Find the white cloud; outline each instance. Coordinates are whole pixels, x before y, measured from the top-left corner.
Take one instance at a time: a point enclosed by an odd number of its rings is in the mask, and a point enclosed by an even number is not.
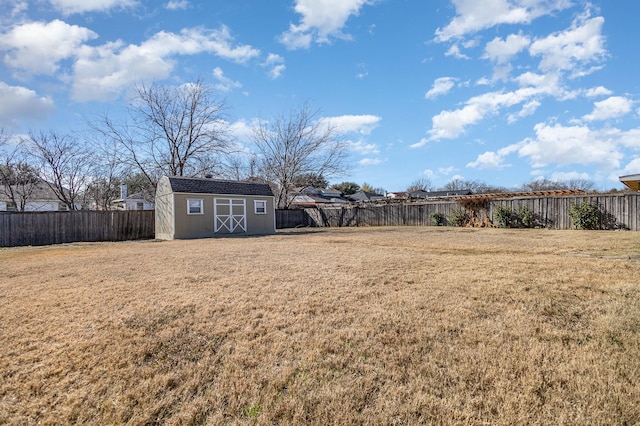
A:
[[[621,172],[615,174],[620,175],[622,176],[636,174],[640,173],[640,157],[636,157],[628,163],[627,164]],[[617,176],[616,179],[614,180],[617,180]]]
[[[532,56],[542,57],[538,68],[544,72],[556,70],[571,70],[575,76],[585,75],[599,68],[595,67],[582,68],[593,62],[600,61],[606,54],[602,32],[603,17],[588,18],[588,10],[584,15],[574,21],[571,28],[532,42],[529,51]]]
[[[432,140],[425,138],[421,138],[420,141],[410,145],[410,148],[419,148],[429,143]]]
[[[525,104],[519,112],[508,115],[507,119],[511,122],[531,114],[540,106],[539,97],[552,96],[560,97],[565,95],[565,91],[559,87],[559,76],[553,73],[541,75],[528,72],[518,76],[515,80],[521,87],[511,92],[495,91],[473,97],[466,101],[463,107],[453,110],[444,110],[432,117],[432,129],[427,132],[429,136],[410,146],[416,148],[423,146],[430,141],[456,138],[464,133],[467,127],[475,124],[489,116],[494,116],[500,113],[503,109],[513,107],[520,104]]]
[[[585,91],[585,96],[588,97],[592,97],[607,96],[612,94],[613,92],[610,90],[602,86],[597,86],[599,87],[592,88]]]
[[[529,46],[530,42],[529,37],[518,34],[511,34],[504,40],[497,37],[486,45],[483,57],[500,64],[507,63],[514,56]]]
[[[345,133],[356,132],[365,135],[370,134],[372,130],[376,128],[381,120],[381,117],[372,115],[342,115],[344,116],[329,117],[323,118],[322,121],[334,126],[338,132]]]
[[[591,113],[584,116],[583,119],[587,121],[596,121],[605,120],[613,118],[618,118],[631,112],[633,106],[633,102],[625,97],[617,96],[612,96],[605,100],[594,103],[594,109]]]
[[[302,16],[299,24],[291,24],[289,29],[280,36],[280,42],[290,49],[308,48],[313,40],[317,43],[328,43],[331,37],[347,39],[350,37],[342,32],[348,18],[354,15],[358,16],[360,9],[365,5],[373,2],[369,0],[296,0],[295,12]]]
[[[451,0],[456,10],[456,16],[442,29],[438,28],[435,33],[437,41],[444,42],[452,39],[461,38],[469,34],[501,24],[528,24],[537,18],[571,6],[570,0],[486,0],[482,1],[474,0]]]
[[[378,146],[375,144],[369,144],[361,140],[357,141],[348,141],[347,144],[349,150],[353,151],[361,155],[367,155],[378,154],[379,152]]]
[[[618,139],[621,145],[633,149],[640,150],[640,127],[635,129],[631,129],[627,131],[619,132]]]
[[[469,99],[462,108],[455,110],[445,110],[432,117],[432,128],[429,132],[429,140],[452,139],[458,137],[465,131],[466,127],[475,124],[483,119],[487,116],[496,115],[501,109],[511,107],[530,100],[533,97],[541,95],[548,95],[549,86],[541,86],[539,87],[524,87],[511,92],[489,92]],[[536,103],[530,103],[525,105],[524,112],[528,112],[531,108],[536,107]]]
[[[190,4],[188,0],[170,0],[165,4],[165,8],[169,10],[184,10],[188,8],[189,8]]]
[[[236,88],[241,88],[242,86],[241,82],[234,81],[225,76],[224,75],[223,71],[220,67],[216,67],[213,71],[212,76],[219,82],[213,86],[222,92],[228,92]]]
[[[458,170],[458,169],[453,166],[448,166],[450,167],[442,167],[438,168],[438,172],[439,174],[447,176],[450,175]]]
[[[263,67],[269,68],[268,74],[271,79],[276,79],[282,76],[286,68],[284,64],[284,59],[279,55],[273,53],[269,53],[266,59],[262,64]]]
[[[503,162],[504,158],[498,154],[494,152],[485,152],[477,157],[476,161],[467,163],[466,167],[472,168],[487,169],[497,169],[503,167]]]
[[[457,79],[452,77],[442,77],[436,79],[433,84],[432,88],[425,94],[425,98],[429,99],[433,99],[441,95],[448,93],[454,86]]]
[[[540,123],[535,126],[536,137],[526,139],[518,145],[518,155],[529,159],[535,167],[543,167],[549,164],[558,164],[562,165],[573,164],[589,165],[594,164],[604,169],[610,170],[618,167],[623,156],[618,147],[620,140],[620,131],[613,129],[593,130],[585,126],[563,126],[559,124],[551,125]]]
[[[0,49],[7,52],[4,57],[4,62],[8,67],[27,72],[29,74],[54,74],[59,68],[60,61],[74,57],[83,44],[88,40],[96,38],[97,34],[86,28],[68,24],[59,20],[54,20],[48,23],[40,22],[33,22],[20,25],[14,27],[0,38]]]
[[[48,117],[54,111],[54,104],[51,98],[47,97],[38,96],[36,92],[27,88],[18,86],[12,86],[0,81],[0,99],[3,99],[0,103],[0,126],[11,128],[18,127],[19,121],[27,119],[36,120],[42,120]]]
[[[27,11],[29,7],[28,0],[4,0],[3,5],[7,12],[3,13],[0,13],[0,23],[8,26],[15,25],[20,19],[18,18],[22,17],[23,13]]]
[[[283,63],[279,65],[274,66],[269,70],[268,74],[270,78],[274,80],[277,79],[282,76],[282,75],[286,69],[286,67]]]
[[[79,101],[111,99],[117,96],[123,88],[142,79],[163,79],[169,76],[175,65],[173,57],[179,55],[193,55],[206,52],[242,64],[259,55],[260,51],[248,45],[234,45],[234,41],[226,25],[217,30],[198,28],[184,29],[178,34],[161,31],[139,45],[125,45],[120,41],[96,47],[85,46],[81,48],[74,69],[73,97]]]
[[[457,59],[471,59],[466,55],[461,52],[459,47],[457,44],[453,44],[445,53],[445,56],[452,56],[456,58]]]
[[[68,15],[76,13],[95,12],[108,11],[114,9],[121,9],[135,6],[138,2],[135,0],[49,0],[52,5],[59,11],[65,15]]]
[[[567,181],[574,180],[591,180],[592,176],[587,173],[583,172],[572,171],[570,172],[555,172],[551,174],[551,180],[557,182]]]
[[[527,102],[518,113],[510,114],[507,118],[508,123],[511,124],[522,118],[533,115],[538,108],[542,105],[539,101],[535,100]]]
[[[243,142],[251,141],[253,137],[253,123],[249,123],[244,120],[239,120],[234,122],[229,125],[229,131],[233,138],[238,141]]]
[[[382,160],[378,158],[364,158],[360,160],[357,163],[364,166],[377,165],[382,163]]]
[[[480,154],[474,162],[467,163],[466,167],[484,169],[499,169],[510,165],[504,163],[506,157],[519,149],[519,144],[513,144],[502,148],[496,152],[488,151],[482,154]]]

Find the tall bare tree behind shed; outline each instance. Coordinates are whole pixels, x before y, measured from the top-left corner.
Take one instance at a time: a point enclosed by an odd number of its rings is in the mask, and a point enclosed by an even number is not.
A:
[[[337,129],[329,122],[321,119],[319,110],[311,108],[310,102],[305,102],[297,109],[292,110],[287,114],[281,114],[269,119],[259,119],[253,129],[253,140],[261,156],[263,172],[266,178],[271,181],[277,186],[276,197],[276,203],[279,208],[289,208],[296,179],[304,175],[313,174],[326,177],[337,176],[345,171],[346,148],[344,144],[337,137]]]
[[[123,149],[122,161],[128,162],[146,176],[154,186],[161,175],[182,176],[192,176],[217,173],[218,157],[229,153],[231,146],[227,132],[228,122],[225,118],[227,103],[214,97],[213,88],[199,80],[178,86],[170,86],[154,83],[147,85],[142,83],[134,87],[134,94],[127,110],[127,118],[122,122],[116,121],[108,115],[104,115],[98,123],[92,123],[93,129],[117,142]]]

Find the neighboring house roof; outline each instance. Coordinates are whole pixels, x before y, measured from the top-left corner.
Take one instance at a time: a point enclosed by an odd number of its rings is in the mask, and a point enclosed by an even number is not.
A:
[[[312,195],[319,194],[320,194],[321,190],[321,189],[310,186],[302,188],[301,188],[296,191],[302,194]]]
[[[24,189],[28,188],[30,191],[28,195],[28,200],[44,200],[59,201],[58,197],[57,197],[55,192],[43,181],[36,183],[31,187],[28,185],[23,186],[19,185],[13,185],[14,190],[18,192],[22,191]],[[7,195],[8,190],[5,185],[0,185],[0,200],[11,200]]]
[[[341,197],[341,191],[334,189],[318,188],[312,187],[306,187],[298,191],[304,194],[311,195],[320,195],[326,197]]]
[[[243,195],[266,196],[273,196],[273,192],[268,184],[262,183],[201,178],[169,177],[168,178],[172,192],[183,193],[214,194],[229,195]]]
[[[323,196],[328,197],[341,197],[342,195],[341,191],[334,189],[321,189],[320,192]]]
[[[357,201],[366,202],[382,200],[385,199],[383,195],[373,193],[365,191],[359,191],[349,196],[349,198],[353,201]]]

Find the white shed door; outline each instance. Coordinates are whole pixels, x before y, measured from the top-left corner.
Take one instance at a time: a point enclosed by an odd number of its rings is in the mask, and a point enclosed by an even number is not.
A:
[[[246,199],[214,198],[214,233],[225,233],[246,232]]]

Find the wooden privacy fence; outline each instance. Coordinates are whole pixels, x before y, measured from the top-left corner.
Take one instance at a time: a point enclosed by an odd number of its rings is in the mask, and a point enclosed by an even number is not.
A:
[[[554,229],[572,229],[572,224],[568,214],[572,205],[586,202],[598,206],[609,226],[618,229],[640,230],[640,194],[605,194],[558,196],[506,198],[445,200],[406,204],[366,205],[342,207],[321,207],[298,210],[277,210],[277,228],[304,226],[323,227],[372,226],[424,226],[435,225],[431,214],[439,213],[446,218],[451,218],[455,214],[464,211],[473,218],[475,223],[495,223],[494,212],[499,205],[516,211],[523,205],[532,211],[539,226]]]
[[[0,247],[22,246],[29,245],[44,245],[75,242],[135,240],[142,239],[152,239],[155,235],[155,226],[154,211],[75,211],[73,212],[38,212],[16,213],[0,213]]]

